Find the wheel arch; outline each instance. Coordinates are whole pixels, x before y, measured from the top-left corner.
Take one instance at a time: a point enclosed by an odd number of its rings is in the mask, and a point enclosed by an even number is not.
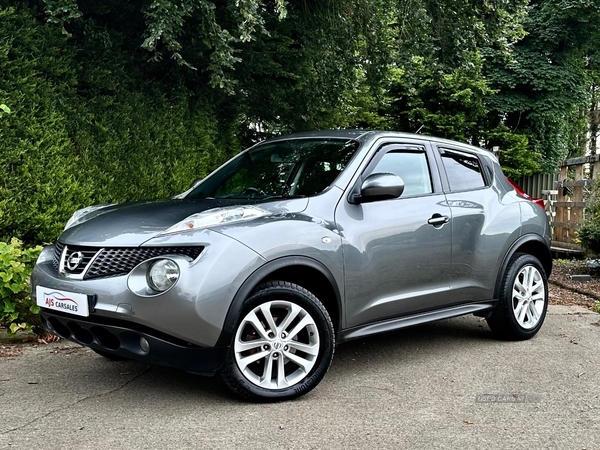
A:
[[[552,269],[552,258],[550,250],[546,242],[541,236],[534,234],[528,234],[521,237],[515,241],[506,254],[503,260],[496,280],[494,292],[494,299],[498,299],[500,294],[501,285],[510,260],[516,253],[521,253],[530,254],[534,256],[539,260],[543,267],[547,278],[550,277]]]
[[[334,277],[327,267],[312,258],[301,256],[279,258],[269,262],[262,266],[250,275],[238,290],[230,306],[219,337],[216,346],[226,346],[230,345],[234,330],[240,316],[244,300],[263,282],[274,280],[287,281],[298,285],[308,290],[318,298],[328,311],[336,333],[342,328],[341,295]]]

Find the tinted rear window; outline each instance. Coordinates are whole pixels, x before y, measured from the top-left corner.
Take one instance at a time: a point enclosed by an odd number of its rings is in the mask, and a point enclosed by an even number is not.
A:
[[[482,167],[480,162],[476,156],[444,149],[441,156],[448,179],[450,190],[455,191],[472,190],[481,188],[486,186],[485,180],[482,171]]]

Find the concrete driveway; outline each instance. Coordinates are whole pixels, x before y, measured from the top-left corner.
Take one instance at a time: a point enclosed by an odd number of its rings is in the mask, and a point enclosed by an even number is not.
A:
[[[202,378],[171,369],[151,367],[135,362],[112,362],[71,343],[25,348],[22,356],[0,359],[0,449],[217,449],[341,449],[464,448],[507,449],[517,448],[600,449],[600,315],[578,307],[551,306],[546,322],[538,336],[527,342],[502,342],[493,339],[486,323],[473,315],[352,342],[338,348],[330,372],[313,392],[298,400],[277,404],[249,404],[231,395],[218,378]]]

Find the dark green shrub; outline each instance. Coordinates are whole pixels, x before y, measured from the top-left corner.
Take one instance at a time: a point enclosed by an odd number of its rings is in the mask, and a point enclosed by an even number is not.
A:
[[[506,126],[501,124],[489,133],[487,137],[488,141],[488,149],[497,146],[500,148],[499,158],[504,174],[510,178],[515,180],[523,176],[527,176],[540,172],[540,166],[537,161],[540,159],[541,155],[531,150],[527,136],[517,133],[512,133]]]
[[[585,219],[584,223],[577,233],[577,237],[583,248],[591,254],[595,256],[600,256],[600,179],[596,179],[592,191],[587,200],[588,205],[585,212]]]
[[[600,255],[600,220],[586,222],[578,231],[578,238],[580,241],[583,248],[594,255]]]
[[[239,151],[240,147],[228,123],[221,123],[208,101],[193,95],[178,83],[167,84],[149,77],[140,70],[148,64],[121,50],[127,44],[121,35],[89,27],[76,40],[68,37],[59,26],[39,21],[28,8],[0,8],[0,66],[0,104],[5,105],[10,114],[3,108],[0,126],[0,241],[16,236],[28,243],[52,242],[60,233],[65,222],[75,210],[97,203],[129,201],[170,196],[186,190],[192,181],[203,176],[224,160]]]
[[[0,240],[6,241],[12,236],[18,236],[26,242],[48,242],[54,239],[71,213],[81,205],[90,203],[93,188],[86,182],[79,158],[73,147],[68,131],[67,120],[74,99],[72,87],[76,81],[73,60],[73,51],[59,31],[38,23],[29,12],[9,8],[0,10],[0,67],[0,102],[6,104],[11,112],[0,118]]]
[[[87,171],[93,174],[95,185],[94,199],[97,203],[120,202],[142,199],[168,197],[183,191],[197,178],[204,177],[217,162],[213,156],[219,153],[215,143],[217,136],[216,120],[200,108],[192,108],[188,99],[181,98],[171,104],[159,94],[150,96],[137,92],[123,92],[119,95],[99,97],[90,100],[82,109],[82,113],[90,115],[95,120],[74,122],[72,127],[74,140],[83,158]]]

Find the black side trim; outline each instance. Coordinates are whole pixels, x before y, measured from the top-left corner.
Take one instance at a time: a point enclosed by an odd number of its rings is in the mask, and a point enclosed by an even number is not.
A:
[[[337,339],[337,345],[350,340],[381,333],[388,332],[404,328],[458,316],[469,314],[479,313],[494,309],[495,302],[489,301],[487,302],[480,302],[461,305],[411,315],[363,325],[344,330],[339,333]]]
[[[237,292],[230,306],[220,335],[216,345],[217,347],[230,346],[235,327],[238,322],[242,307],[244,301],[259,284],[271,274],[280,269],[293,266],[307,266],[320,272],[326,277],[333,288],[335,293],[338,311],[343,311],[341,303],[341,296],[335,279],[329,270],[321,263],[309,257],[297,256],[280,258],[269,262],[262,266],[249,276]],[[341,329],[341,323],[337,323],[338,329]],[[338,320],[341,322],[341,316]]]
[[[518,248],[527,243],[534,242],[541,244],[547,251],[547,255],[548,260],[552,261],[552,256],[547,243],[541,236],[534,234],[528,234],[519,237],[513,244],[507,252],[500,267],[495,285],[494,294],[494,299],[498,299],[500,294],[501,284],[507,269],[508,263],[514,254],[517,252]],[[541,260],[542,266],[546,267],[546,262]],[[550,273],[545,274],[549,277]]]

